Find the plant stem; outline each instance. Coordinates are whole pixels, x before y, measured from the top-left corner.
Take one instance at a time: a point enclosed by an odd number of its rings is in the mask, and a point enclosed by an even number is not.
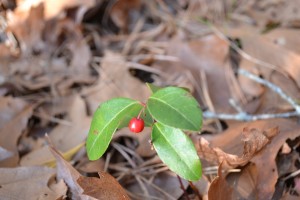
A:
[[[193,190],[196,195],[197,197],[198,195],[199,200],[203,199],[202,198],[199,192],[199,191],[194,184],[190,181],[189,180],[189,184],[190,186]]]
[[[191,200],[190,199],[186,191],[182,182],[181,178],[177,175],[178,181],[179,179],[180,187],[183,191],[184,192],[184,196],[185,196],[187,200]]]

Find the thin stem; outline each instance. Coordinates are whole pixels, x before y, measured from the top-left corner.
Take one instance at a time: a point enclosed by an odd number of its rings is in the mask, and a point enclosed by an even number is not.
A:
[[[190,199],[186,191],[182,182],[181,178],[177,175],[178,180],[179,180],[181,190],[182,189],[187,200],[191,200]]]
[[[199,192],[199,191],[194,184],[190,181],[189,180],[189,184],[191,188],[192,188],[196,195],[196,197],[197,195],[200,200],[202,199],[202,198]]]
[[[137,117],[137,119],[141,119],[140,118],[141,113],[145,110],[145,107],[143,107],[139,113]]]

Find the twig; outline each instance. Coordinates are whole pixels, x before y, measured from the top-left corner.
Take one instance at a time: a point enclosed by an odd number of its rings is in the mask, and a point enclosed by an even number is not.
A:
[[[136,168],[137,166],[136,164],[130,157],[127,153],[126,150],[125,152],[121,145],[119,145],[116,143],[112,143],[112,146],[125,158],[132,167],[132,168]]]
[[[266,119],[281,118],[286,118],[300,116],[300,113],[294,112],[279,113],[273,114],[263,114],[253,115],[245,113],[230,114],[220,113],[216,113],[209,111],[204,111],[203,114],[204,118],[211,119],[233,120],[242,121],[253,121]]]
[[[38,117],[42,119],[45,119],[50,121],[56,123],[67,126],[72,126],[72,122],[65,120],[57,118],[56,118],[45,113],[39,112],[35,112],[34,111],[33,116]]]
[[[300,174],[300,169],[296,171],[287,176],[288,177],[283,178],[283,181],[285,181]]]
[[[148,180],[145,178],[141,176],[140,178],[146,183],[152,186],[153,188],[154,189],[160,192],[168,198],[166,199],[175,200],[177,199],[175,198],[171,195],[165,191],[163,190],[159,187],[152,183]]]
[[[133,61],[134,62],[138,62],[140,60],[147,59],[151,59],[159,61],[165,61],[174,62],[178,62],[180,61],[178,57],[168,55],[154,54],[140,54],[138,55],[128,56],[127,58]]]
[[[138,34],[142,29],[145,22],[144,18],[140,18],[142,19],[139,19],[134,28],[134,29],[127,40],[125,40],[125,43],[122,51],[122,55],[126,55],[128,54],[130,50],[133,45],[132,44],[136,39],[138,36]]]
[[[126,67],[131,68],[143,70],[149,72],[160,75],[162,75],[166,76],[166,74],[160,70],[150,67],[149,66],[138,63],[131,62],[127,62],[126,65]]]
[[[265,119],[280,118],[287,118],[291,117],[300,116],[300,106],[278,86],[249,72],[243,69],[239,69],[238,72],[239,74],[247,77],[267,87],[276,93],[289,103],[295,110],[296,111],[290,112],[281,113],[267,114],[260,114],[252,115],[245,112],[240,108],[237,109],[239,112],[236,114],[216,113],[211,111],[205,111],[203,114],[204,117],[210,119],[218,119],[229,120],[248,121],[252,121]]]
[[[230,100],[229,98],[229,103],[236,111],[240,113],[245,112],[243,110],[240,106],[235,100],[231,98]]]
[[[143,182],[142,181],[140,176],[138,175],[136,175],[134,176],[140,186],[140,187],[144,193],[144,194],[147,198],[149,196],[149,192],[147,188]]]
[[[272,90],[279,95],[290,104],[292,105],[297,112],[298,113],[300,113],[300,106],[289,96],[279,87],[272,83],[253,74],[243,69],[239,69],[238,72],[238,73],[247,77],[263,85],[264,85]]]
[[[214,112],[214,106],[210,97],[208,90],[208,84],[205,71],[203,69],[200,73],[200,76],[202,88],[204,99],[209,109]],[[217,120],[215,120],[216,125],[218,129],[218,130],[222,130],[222,126],[220,122]]]

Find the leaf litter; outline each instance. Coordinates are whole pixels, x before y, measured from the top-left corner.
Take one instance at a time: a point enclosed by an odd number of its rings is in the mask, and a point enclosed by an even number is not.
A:
[[[276,119],[271,117],[276,114],[292,112],[295,107],[281,97],[279,93],[238,73],[240,69],[246,70],[281,89],[298,104],[300,80],[298,33],[299,23],[299,2],[293,1],[288,3],[273,0],[212,2],[180,0],[176,1],[130,1],[126,0],[114,1],[22,1],[4,1],[0,3],[0,190],[0,199],[130,199],[221,199],[225,197],[229,199],[297,199],[300,194],[299,179],[299,116]],[[105,155],[98,161],[89,161],[84,150],[84,143],[93,113],[100,103],[115,97],[127,97],[144,101],[150,94],[144,82],[148,81],[162,87],[171,85],[189,88],[205,111],[236,116],[245,112],[250,115],[267,114],[272,119],[247,122],[232,120],[204,119],[202,134],[189,134],[193,140],[203,164],[203,177],[195,182],[180,181],[157,157],[148,140],[150,133],[149,129],[138,135],[132,135],[126,127],[114,135],[112,144]],[[50,148],[45,136],[47,132],[51,141]]]

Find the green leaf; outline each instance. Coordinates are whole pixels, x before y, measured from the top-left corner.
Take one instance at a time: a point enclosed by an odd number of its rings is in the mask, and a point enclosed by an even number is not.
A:
[[[161,89],[156,92],[150,96],[147,103],[147,107],[150,113],[155,120],[163,124],[177,128],[193,131],[199,131],[202,125],[202,113],[199,105],[197,101],[193,98],[191,94],[185,90],[181,88],[175,87],[167,87],[162,89]]]
[[[154,121],[154,120],[150,114],[148,108],[147,109],[146,107],[144,112],[140,117],[144,120],[145,126],[150,127],[153,125]]]
[[[179,129],[167,126],[159,123],[155,123],[153,127],[152,134],[151,136],[153,145],[157,153],[160,158],[170,169],[183,178],[190,181],[196,181],[201,177],[202,173],[201,163],[196,150],[193,143],[189,137]]]
[[[105,102],[99,106],[94,115],[91,124],[87,139],[86,146],[88,156],[90,160],[96,160],[102,156],[108,147],[113,135],[117,128],[121,128],[127,126],[131,118],[137,116],[143,107],[140,103],[141,102],[130,99],[124,98],[116,98]]]

